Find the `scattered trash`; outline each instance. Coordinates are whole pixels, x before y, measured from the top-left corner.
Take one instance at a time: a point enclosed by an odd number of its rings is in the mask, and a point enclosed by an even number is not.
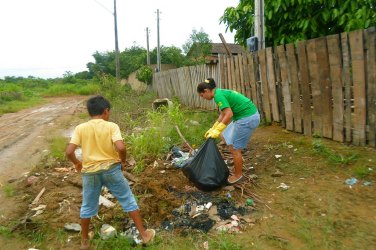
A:
[[[64,229],[68,231],[80,232],[81,231],[81,227],[80,224],[76,223],[67,223],[64,225]]]
[[[103,205],[108,208],[114,207],[115,205],[116,204],[112,202],[106,198],[104,196],[100,195],[99,200],[99,205]]]
[[[287,147],[290,149],[294,147],[293,145],[288,145]]]
[[[141,238],[140,240],[140,236],[139,232],[135,226],[131,226],[129,229],[119,234],[122,235],[120,236],[126,237],[135,244],[141,244],[142,242]]]
[[[253,206],[254,205],[254,201],[252,199],[248,198],[246,201],[246,204],[249,206]]]
[[[208,241],[205,241],[203,244],[203,248],[207,250],[208,248],[209,250],[209,245]]]
[[[70,172],[70,169],[68,168],[55,168],[54,167],[55,171],[60,172]]]
[[[46,205],[42,205],[42,204],[38,206],[38,207],[30,209],[33,211],[37,211],[36,212],[32,217],[38,216],[38,215],[42,214],[47,206]]]
[[[275,155],[275,158],[278,159],[282,157],[282,155]]]
[[[258,176],[256,174],[252,174],[248,177],[253,180],[259,179],[258,178]]]
[[[161,170],[160,173],[163,174],[167,171],[164,170]]]
[[[289,189],[289,186],[284,183],[280,183],[280,185],[276,188],[282,188],[282,190],[286,190]]]
[[[115,228],[108,224],[104,224],[104,226],[103,224],[100,230],[100,235],[103,240],[109,239],[110,238],[116,236],[117,232]]]
[[[364,181],[363,184],[365,186],[370,186],[372,184],[371,181]]]
[[[349,185],[350,186],[355,185],[356,184],[358,180],[355,178],[353,177],[345,180],[345,184]]]
[[[227,193],[226,196],[227,198],[231,199],[232,197],[230,193]]]

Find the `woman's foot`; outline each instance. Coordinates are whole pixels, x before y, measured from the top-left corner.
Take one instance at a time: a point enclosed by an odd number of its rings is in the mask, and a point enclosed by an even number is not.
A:
[[[143,244],[146,245],[151,244],[154,240],[155,235],[156,233],[154,229],[148,229],[145,231],[145,235],[146,236],[142,237]]]
[[[237,175],[231,175],[228,179],[228,183],[231,184],[235,184],[243,180],[243,175],[235,176]]]

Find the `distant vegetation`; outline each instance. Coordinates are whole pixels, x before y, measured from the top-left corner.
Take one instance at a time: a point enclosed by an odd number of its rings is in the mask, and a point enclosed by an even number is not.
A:
[[[93,79],[88,80],[86,79],[80,79],[68,71],[63,78],[49,79],[45,79],[30,77],[26,78],[22,77],[5,77],[4,80],[0,79],[0,115],[5,113],[16,112],[19,110],[44,102],[44,97],[79,95],[91,95],[99,92],[100,87],[99,80]]]

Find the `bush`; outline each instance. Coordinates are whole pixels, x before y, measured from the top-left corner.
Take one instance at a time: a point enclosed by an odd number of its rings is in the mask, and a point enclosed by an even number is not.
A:
[[[136,78],[140,81],[149,85],[152,83],[152,79],[153,73],[152,69],[149,67],[144,65],[138,70],[136,74]]]

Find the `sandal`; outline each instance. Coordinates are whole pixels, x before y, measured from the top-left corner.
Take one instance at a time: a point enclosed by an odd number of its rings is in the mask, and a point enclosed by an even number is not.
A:
[[[228,179],[227,178],[228,183],[232,185],[233,184],[235,184],[243,180],[243,175],[241,175],[241,176],[233,181],[231,181]]]
[[[148,245],[152,243],[153,243],[156,233],[154,229],[147,229],[146,232],[150,232],[151,234],[151,236],[149,240],[145,242],[146,241],[143,241],[143,245]]]

